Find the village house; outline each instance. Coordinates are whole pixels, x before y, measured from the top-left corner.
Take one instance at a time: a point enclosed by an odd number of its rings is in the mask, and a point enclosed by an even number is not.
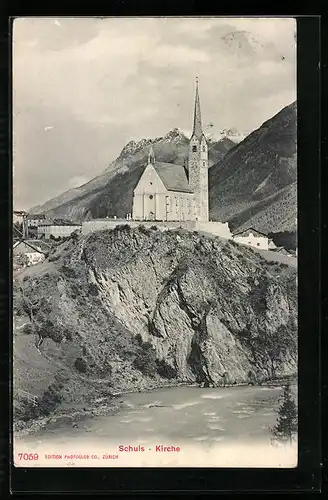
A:
[[[272,249],[275,247],[273,241],[269,239],[267,235],[253,228],[248,228],[233,235],[233,240],[238,243],[259,249],[266,250]]]
[[[26,221],[28,229],[29,228],[37,228],[39,225],[40,224],[44,223],[46,218],[44,214],[28,214],[26,217]]]
[[[77,231],[79,234],[81,231],[81,224],[76,224],[68,222],[58,222],[60,223],[52,222],[47,222],[45,223],[39,224],[38,229],[38,238],[48,239],[52,237],[56,238],[60,238],[70,236],[73,232]]]

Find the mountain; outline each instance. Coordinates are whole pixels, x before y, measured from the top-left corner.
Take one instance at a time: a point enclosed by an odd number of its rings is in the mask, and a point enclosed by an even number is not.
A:
[[[248,133],[239,131],[235,127],[222,129],[218,129],[213,123],[209,123],[206,127],[205,133],[208,143],[213,143],[215,142],[220,143],[224,143],[229,144],[231,148],[235,144],[240,142],[245,139]],[[191,133],[189,132],[184,135],[190,137]]]
[[[228,129],[222,129],[218,134],[214,132],[213,136],[215,137],[216,141],[221,141],[228,140],[233,142],[234,143],[238,143],[245,139],[247,137],[248,133],[238,131],[236,128],[230,128]]]
[[[163,232],[153,229],[118,226],[115,230],[98,232],[81,238],[73,237],[57,245],[42,264],[27,268],[16,277],[13,290],[14,340],[14,388],[15,422],[54,414],[61,409],[96,408],[99,397],[110,402],[112,393],[147,389],[168,385],[202,383],[215,385],[256,382],[295,373],[297,369],[297,308],[296,269],[287,265],[270,263],[253,250],[230,241],[207,237],[181,230]],[[21,390],[40,397],[37,408],[23,402]]]
[[[223,160],[212,166],[209,171],[210,201],[210,212],[212,220],[229,221],[229,225],[233,230],[254,227],[262,232],[296,231],[297,197],[296,116],[297,111],[295,102],[286,107],[239,143],[228,151]]]
[[[183,165],[188,155],[189,140],[179,129],[175,128],[170,131],[163,137],[152,139],[143,139],[137,142],[132,140],[123,148],[118,158],[109,165],[100,176],[96,177],[87,183],[77,188],[71,189],[41,205],[36,206],[30,209],[30,213],[46,213],[49,218],[58,217],[79,221],[94,217],[100,217],[107,210],[102,208],[96,209],[99,201],[102,207],[108,202],[111,213],[124,218],[127,212],[131,212],[132,196],[132,191],[147,160],[150,145],[152,145],[157,159],[161,161]],[[234,142],[224,135],[217,140],[211,140],[209,147],[209,161],[211,165],[221,160],[230,147],[234,146]],[[117,202],[127,192],[128,202],[122,207]],[[114,192],[112,188],[124,190],[121,192]],[[114,197],[108,200],[109,195]]]
[[[296,116],[296,101],[269,119],[239,143],[231,140],[227,131],[222,131],[222,138],[218,141],[209,139],[209,188],[210,216],[211,220],[228,221],[232,230],[245,229],[250,226],[264,232],[296,231],[297,199]],[[132,141],[127,144],[117,159],[109,165],[103,174],[80,187],[67,192],[41,206],[35,207],[31,213],[45,212],[47,216],[79,221],[115,215],[121,219],[131,212],[133,192],[146,163],[150,144],[152,143],[157,160],[183,165],[187,156],[188,148],[188,138],[176,128],[161,138],[147,139],[137,142]],[[232,128],[230,136],[236,134]]]

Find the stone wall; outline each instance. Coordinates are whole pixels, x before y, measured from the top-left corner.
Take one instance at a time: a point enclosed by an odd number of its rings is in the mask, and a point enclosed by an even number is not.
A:
[[[198,231],[228,239],[232,238],[232,237],[228,223],[214,222],[188,221],[179,222],[177,221],[166,222],[152,221],[139,221],[120,219],[93,219],[93,220],[82,222],[82,234],[85,235],[92,232],[113,229],[119,225],[128,225],[131,227],[137,227],[141,225],[148,228],[155,226],[160,230],[165,231],[165,230],[182,228],[191,231]]]

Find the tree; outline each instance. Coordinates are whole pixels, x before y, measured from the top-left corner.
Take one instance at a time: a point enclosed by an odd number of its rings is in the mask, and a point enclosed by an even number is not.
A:
[[[292,394],[290,383],[288,383],[284,388],[282,398],[282,402],[278,411],[278,417],[277,424],[273,427],[272,432],[274,439],[281,442],[289,442],[291,443],[296,434],[298,429],[297,414],[297,410],[296,405],[293,399]]]

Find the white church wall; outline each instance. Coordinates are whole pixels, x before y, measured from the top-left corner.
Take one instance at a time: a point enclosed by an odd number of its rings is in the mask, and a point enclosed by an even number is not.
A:
[[[167,192],[165,193],[157,193],[155,197],[156,207],[156,220],[165,221],[167,218],[167,200],[168,194]]]
[[[148,194],[163,193],[167,192],[167,190],[161,179],[152,165],[148,164],[143,173],[134,191],[137,194]]]
[[[169,197],[167,200],[167,221],[191,221],[195,219],[194,212],[194,196],[192,193],[174,192],[170,191],[168,195]]]
[[[136,220],[150,220],[154,219],[165,220],[166,206],[166,198],[167,190],[156,171],[151,164],[148,164],[139,181],[134,191],[132,214],[132,218]]]
[[[138,194],[134,193],[133,199],[132,214],[133,219],[138,220],[142,220],[143,216],[143,199],[144,195],[142,194]]]

